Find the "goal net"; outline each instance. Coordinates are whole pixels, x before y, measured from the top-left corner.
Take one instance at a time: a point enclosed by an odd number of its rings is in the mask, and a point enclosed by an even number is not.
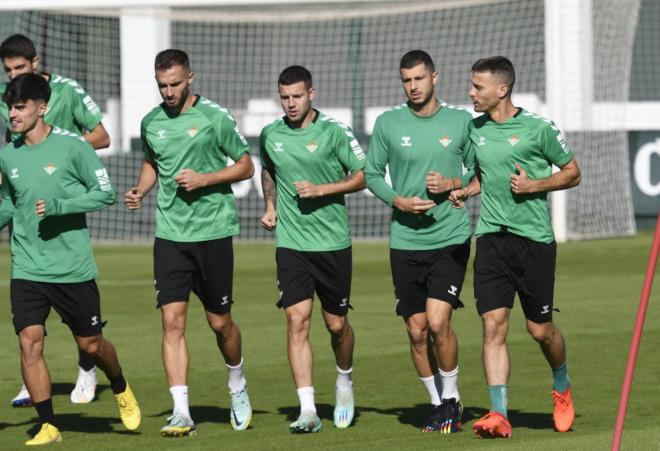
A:
[[[468,94],[471,63],[484,56],[505,55],[515,64],[517,75],[514,102],[544,116],[548,112],[546,55],[545,6],[543,0],[493,0],[427,1],[298,2],[224,2],[202,7],[175,6],[137,11],[130,8],[98,9],[97,2],[88,2],[94,8],[58,9],[54,0],[48,10],[13,10],[0,15],[0,39],[18,31],[34,39],[44,70],[77,79],[105,111],[116,152],[104,158],[118,194],[118,205],[88,216],[93,239],[105,241],[145,241],[153,238],[155,197],[152,192],[141,212],[128,212],[123,205],[123,193],[136,182],[142,158],[135,130],[139,128],[139,117],[149,110],[138,111],[135,127],[121,126],[122,104],[136,99],[126,92],[146,92],[153,100],[153,48],[138,52],[152,29],[121,30],[126,16],[147,15],[168,32],[162,48],[173,47],[188,51],[196,78],[195,91],[230,109],[251,144],[255,162],[258,166],[258,136],[261,128],[282,114],[277,102],[276,79],[283,67],[298,63],[311,69],[317,94],[314,106],[352,127],[366,151],[374,122],[379,113],[406,100],[398,74],[398,59],[410,49],[424,49],[434,58],[440,77],[439,96],[447,102],[470,110]],[[568,238],[588,238],[631,234],[635,231],[629,180],[627,131],[623,128],[568,130],[565,134],[584,172],[581,186],[568,192],[566,206]],[[593,1],[593,24],[589,32],[593,42],[594,101],[619,105],[628,101],[631,54],[640,0]],[[366,191],[347,196],[353,236],[358,239],[387,239],[391,210]],[[267,239],[273,236],[258,225],[263,206],[258,168],[253,179],[234,185],[241,222],[241,239]],[[126,76],[132,67],[147,67],[149,76],[130,78]],[[468,206],[474,223],[478,214],[478,198]],[[125,48],[138,57],[121,58]],[[614,106],[602,114],[616,114]]]

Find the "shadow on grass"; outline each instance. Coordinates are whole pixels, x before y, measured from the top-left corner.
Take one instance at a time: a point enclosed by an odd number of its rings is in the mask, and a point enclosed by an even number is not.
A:
[[[207,406],[190,406],[190,412],[192,417],[197,425],[204,423],[208,423],[229,424],[231,411],[227,408],[205,405]],[[172,410],[166,410],[149,416],[155,418],[162,417],[167,418],[172,414]],[[259,410],[253,410],[253,416],[270,413],[269,411]]]
[[[56,418],[59,424],[60,430],[65,433],[68,432],[94,433],[113,433],[125,435],[137,435],[141,433],[137,431],[128,431],[123,429],[115,430],[116,427],[123,428],[120,418],[114,417],[100,417],[90,416],[83,413],[56,414]],[[38,417],[34,417],[27,423],[33,423],[32,427],[28,429],[27,434],[31,437],[35,435],[39,430],[41,426]]]
[[[380,414],[396,416],[401,424],[413,426],[420,429],[431,412],[431,407],[427,404],[417,404],[409,407],[397,407],[389,409],[381,409],[370,407],[358,406],[355,410],[363,412],[372,412]],[[508,417],[513,427],[524,427],[530,429],[553,429],[554,425],[551,413],[528,412],[516,410],[508,410]],[[488,409],[477,407],[469,406],[464,408],[462,419],[464,424],[477,420],[487,413]]]
[[[322,404],[316,404],[317,413],[320,418],[325,420],[334,421],[334,407],[333,405],[321,403]],[[300,413],[300,406],[289,406],[278,408],[278,413],[286,416],[287,421],[292,422],[296,420]],[[358,422],[361,410],[365,410],[359,407],[356,407],[353,420],[351,427],[355,426]]]
[[[68,397],[73,389],[74,389],[75,385],[74,383],[65,383],[57,382],[52,384],[52,388],[51,388],[53,396],[58,395],[65,395]],[[98,399],[99,395],[106,390],[110,389],[110,386],[106,384],[98,384],[96,388],[96,395],[95,399]]]

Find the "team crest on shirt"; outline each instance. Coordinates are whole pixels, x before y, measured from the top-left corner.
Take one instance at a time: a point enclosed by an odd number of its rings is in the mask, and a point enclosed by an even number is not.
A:
[[[508,140],[511,146],[515,146],[520,140],[518,136],[516,135],[512,135]]]
[[[310,153],[314,153],[318,148],[318,145],[313,141],[311,141],[305,146]]]
[[[486,140],[484,136],[481,136],[479,137],[478,146],[485,146],[486,144]]]
[[[52,163],[48,163],[43,169],[46,171],[49,176],[51,175],[58,169],[56,165]]]
[[[401,147],[408,147],[412,146],[411,139],[411,137],[409,136],[402,136],[401,139],[401,144],[400,142]]]
[[[194,138],[198,132],[198,129],[194,127],[192,127],[188,129],[187,132],[190,137],[190,138]]]
[[[158,139],[161,140],[166,138],[166,130],[158,130],[157,135],[158,133]]]
[[[277,152],[281,152],[285,149],[283,147],[283,143],[279,142],[276,142],[275,145],[274,151]]]
[[[446,148],[451,144],[452,140],[448,135],[443,135],[438,141]]]
[[[14,179],[19,177],[18,168],[12,168],[11,171],[10,179]]]

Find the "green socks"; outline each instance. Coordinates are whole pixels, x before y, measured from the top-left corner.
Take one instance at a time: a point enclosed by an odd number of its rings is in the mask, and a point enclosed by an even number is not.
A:
[[[553,390],[554,390],[560,393],[565,393],[570,387],[570,383],[567,372],[567,367],[565,362],[564,364],[557,368],[552,370],[553,376]]]
[[[488,389],[491,402],[491,411],[496,412],[501,414],[505,417],[507,417],[507,409],[508,389],[508,385],[489,385]]]

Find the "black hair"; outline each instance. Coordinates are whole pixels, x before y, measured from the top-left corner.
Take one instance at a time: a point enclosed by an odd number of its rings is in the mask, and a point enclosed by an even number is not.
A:
[[[6,58],[19,57],[23,57],[31,61],[37,56],[36,50],[33,42],[27,37],[21,34],[14,34],[4,40],[0,45],[0,59],[4,60]]]
[[[176,49],[168,49],[159,52],[156,56],[154,65],[156,71],[169,69],[174,66],[179,65],[185,69],[190,70],[190,65],[189,58],[186,52]]]
[[[302,66],[297,65],[293,65],[286,68],[281,72],[278,78],[278,85],[289,86],[302,81],[305,85],[305,88],[308,89],[312,87],[312,76],[309,70]]]
[[[51,95],[51,90],[48,82],[42,76],[32,73],[26,73],[14,77],[8,84],[2,99],[8,105],[12,105],[18,102],[30,100],[48,102]]]
[[[504,56],[492,56],[494,57],[482,58],[475,62],[472,67],[472,72],[489,72],[500,77],[504,83],[508,86],[508,91],[507,95],[510,96],[513,90],[515,82],[515,71],[512,62]]]
[[[419,64],[424,64],[427,69],[431,73],[436,72],[434,63],[432,59],[428,53],[422,50],[412,50],[403,55],[400,61],[400,69],[411,69]]]

